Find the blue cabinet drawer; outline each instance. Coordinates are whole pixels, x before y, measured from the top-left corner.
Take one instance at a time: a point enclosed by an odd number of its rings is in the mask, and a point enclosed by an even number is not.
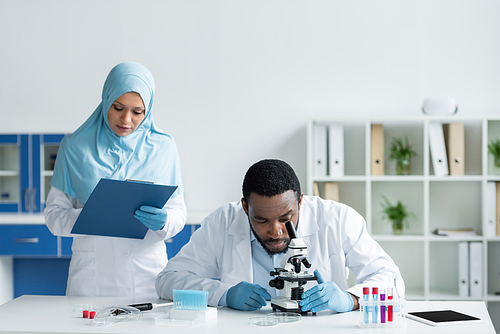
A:
[[[57,237],[51,234],[51,233],[45,225],[0,225],[0,255],[17,256],[57,256]]]
[[[71,256],[72,254],[72,246],[73,238],[71,237],[60,237],[61,241],[61,252],[60,252],[63,257],[68,255]]]

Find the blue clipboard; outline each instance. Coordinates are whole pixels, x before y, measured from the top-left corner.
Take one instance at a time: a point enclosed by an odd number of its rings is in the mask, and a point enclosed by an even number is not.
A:
[[[102,178],[98,183],[83,208],[71,232],[73,234],[77,234],[114,237],[126,238],[143,239],[149,229],[134,217],[134,212],[143,205],[147,205],[155,207],[162,208],[177,188],[177,186],[171,186],[148,183],[136,181],[127,181]]]

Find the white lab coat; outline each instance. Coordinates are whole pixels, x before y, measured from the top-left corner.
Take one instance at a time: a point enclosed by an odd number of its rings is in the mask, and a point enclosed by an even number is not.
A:
[[[398,268],[390,257],[368,233],[364,219],[354,210],[346,205],[331,201],[325,201],[318,197],[304,196],[300,210],[297,234],[307,244],[309,261],[312,265],[310,273],[319,268],[325,281],[334,281],[342,290],[346,290],[357,296],[362,296],[362,287],[369,286],[386,287],[390,279],[397,278],[397,288],[402,298],[404,294],[404,284]],[[189,289],[209,291],[209,305],[216,306],[223,295],[229,288],[242,281],[253,282],[253,279],[249,222],[240,202],[232,202],[220,208],[205,218],[201,226],[192,236],[190,240],[175,257],[171,259],[156,280],[156,290],[161,298],[172,299],[172,289]],[[356,276],[355,285],[349,289],[347,280],[349,268]],[[305,291],[317,282],[309,282],[305,287]]]
[[[177,234],[184,226],[186,219],[186,208],[182,194],[170,199],[165,206],[168,211],[168,219],[164,228],[159,231],[148,230],[144,239],[134,239],[79,235],[74,235],[70,232],[83,206],[75,199],[56,188],[52,187],[47,198],[47,206],[44,212],[46,224],[49,229],[54,235],[61,236],[73,237],[72,251],[73,253],[70,264],[66,295],[71,296],[98,296],[140,298],[157,298],[154,286],[156,275],[167,265],[167,254],[164,240]]]

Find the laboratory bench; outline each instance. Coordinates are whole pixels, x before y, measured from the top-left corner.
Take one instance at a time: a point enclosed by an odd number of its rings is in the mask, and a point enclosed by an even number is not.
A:
[[[137,319],[98,326],[90,319],[83,318],[79,305],[86,303],[92,303],[107,306],[125,305],[141,302],[156,302],[160,301],[131,300],[123,298],[48,296],[36,296],[24,295],[0,306],[0,333],[6,332],[13,333],[19,332],[56,333],[190,333],[224,334],[228,333],[253,334],[257,331],[267,333],[286,332],[290,334],[315,332],[340,334],[357,332],[358,333],[451,333],[455,334],[470,333],[496,333],[483,301],[408,301],[405,308],[409,311],[422,311],[451,309],[477,317],[484,320],[483,324],[434,327],[409,319],[404,319],[403,327],[383,329],[379,328],[361,328],[359,324],[360,312],[356,311],[338,314],[333,311],[328,310],[317,313],[316,316],[308,315],[302,316],[298,322],[290,323],[283,323],[270,327],[256,327],[249,324],[249,319],[254,317],[265,316],[273,311],[269,305],[257,311],[240,311],[225,307],[217,309],[217,318],[197,325],[180,327],[156,324],[156,318],[165,316],[165,312],[172,307],[158,308],[151,311],[142,312],[141,316]]]

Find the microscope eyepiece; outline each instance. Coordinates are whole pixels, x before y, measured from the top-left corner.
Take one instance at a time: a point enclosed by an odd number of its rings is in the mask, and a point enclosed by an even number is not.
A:
[[[294,239],[297,238],[297,234],[293,223],[292,221],[289,221],[285,223],[285,224],[287,231],[288,234],[290,239]]]

